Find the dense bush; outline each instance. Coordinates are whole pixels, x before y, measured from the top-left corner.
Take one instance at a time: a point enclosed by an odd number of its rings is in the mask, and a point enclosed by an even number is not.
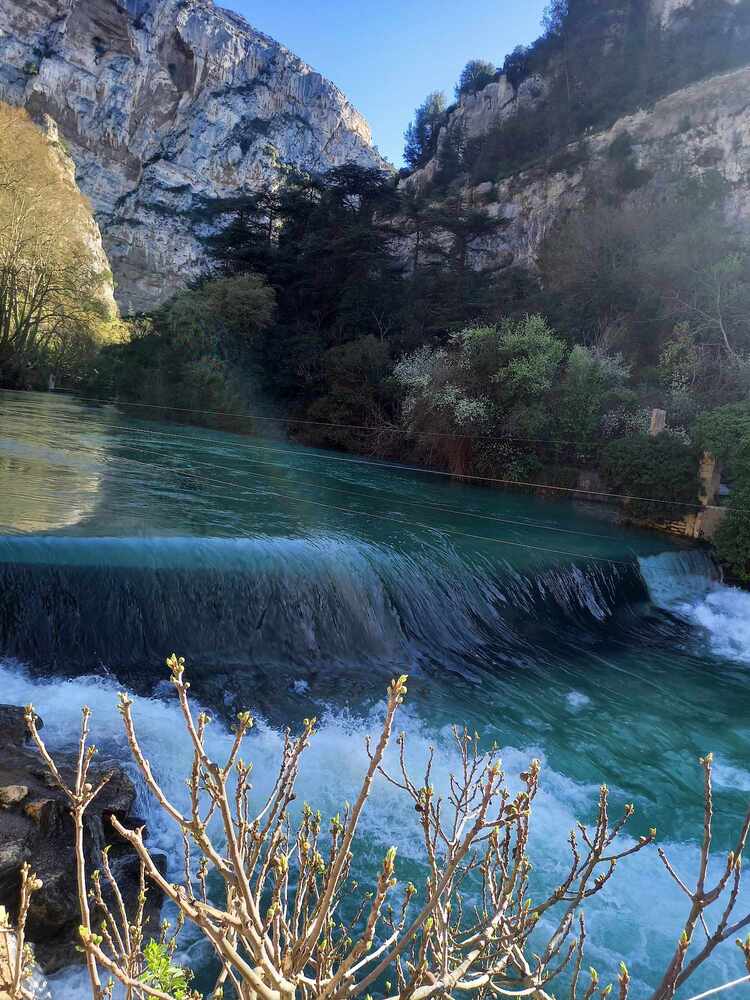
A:
[[[726,405],[702,414],[697,419],[695,429],[696,441],[703,449],[712,453],[719,459],[731,477],[750,480],[750,402],[744,401]]]
[[[605,447],[602,458],[602,471],[611,490],[628,498],[627,509],[634,517],[664,522],[678,519],[696,505],[699,487],[697,472],[698,466],[696,451],[678,436],[665,432],[654,437],[640,434],[613,441]]]
[[[100,394],[115,395],[126,401],[152,404],[156,413],[180,419],[185,411],[193,410],[203,414],[203,422],[232,427],[240,425],[230,416],[246,413],[247,379],[253,339],[270,325],[275,311],[275,293],[260,276],[249,274],[205,282],[198,288],[181,292],[151,318],[130,323],[128,340],[104,348],[99,357],[96,371],[90,378],[87,388]]]
[[[560,437],[588,441],[603,437],[617,429],[616,415],[632,412],[636,409],[636,398],[628,387],[630,368],[619,354],[609,354],[603,350],[576,345],[570,353],[560,388],[559,406],[555,407]]]
[[[750,585],[750,475],[743,479],[737,488],[733,490],[730,496],[729,507],[714,537],[714,544],[717,556],[735,580],[745,585]]]
[[[400,359],[394,370],[394,379],[401,392],[403,424],[417,442],[439,431],[444,437],[441,443],[420,444],[420,451],[454,469],[457,461],[457,442],[461,441],[460,460],[463,468],[481,470],[481,474],[526,478],[551,463],[592,461],[598,452],[600,439],[621,429],[620,413],[633,410],[632,394],[628,389],[629,369],[620,356],[579,345],[571,349],[539,315],[531,315],[493,325],[468,328],[452,336],[446,346],[424,347]]]

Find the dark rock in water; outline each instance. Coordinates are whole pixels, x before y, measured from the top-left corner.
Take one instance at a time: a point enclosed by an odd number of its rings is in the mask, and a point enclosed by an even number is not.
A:
[[[35,748],[28,743],[23,709],[0,705],[0,902],[14,918],[17,912],[21,865],[27,860],[44,885],[33,897],[27,924],[27,936],[34,946],[36,960],[48,974],[79,960],[75,949],[80,921],[73,842],[74,831],[67,800],[47,772]],[[112,815],[131,828],[142,824],[131,817],[136,789],[117,761],[101,760],[91,767],[91,780],[95,785],[106,773],[110,778],[85,815],[85,849],[88,873],[101,867],[101,850],[111,843],[110,865],[119,883],[129,914],[135,911],[139,889],[140,865],[132,849],[115,835],[110,822]],[[158,936],[162,896],[155,886],[148,885],[146,935]],[[75,755],[55,753],[56,762],[65,782],[72,783],[75,767]]]
[[[30,742],[30,737],[25,720],[25,709],[16,706],[0,704],[0,747],[22,745]],[[37,716],[36,721],[39,730],[43,727],[43,721]]]

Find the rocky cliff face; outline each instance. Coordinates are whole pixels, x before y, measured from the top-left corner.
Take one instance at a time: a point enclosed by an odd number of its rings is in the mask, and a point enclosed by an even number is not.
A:
[[[649,0],[650,9],[663,27],[674,27],[681,16],[700,6],[702,0]],[[738,6],[743,0],[726,0],[730,6]]]
[[[365,121],[336,87],[279,44],[251,28],[241,17],[214,6],[212,0],[4,0],[0,6],[0,98],[56,120],[76,162],[81,189],[92,200],[118,287],[116,297],[125,312],[143,311],[165,300],[200,267],[201,210],[207,202],[235,196],[276,178],[286,164],[318,171],[347,162],[382,167]]]
[[[475,240],[470,246],[470,262],[477,270],[498,271],[512,265],[534,269],[537,252],[546,233],[559,218],[581,206],[592,195],[601,194],[602,186],[613,182],[610,149],[617,136],[628,135],[630,168],[638,174],[637,192],[650,187],[658,189],[709,171],[718,172],[727,182],[727,220],[750,223],[750,66],[730,72],[720,73],[679,89],[598,131],[587,129],[576,141],[510,176],[474,185],[463,175],[451,184],[452,194],[459,190],[464,201],[503,223],[495,235]],[[431,185],[439,176],[442,148],[458,125],[468,141],[482,136],[515,116],[532,115],[545,101],[558,79],[536,75],[527,78],[515,89],[504,75],[475,95],[465,95],[441,129],[435,157],[403,183],[438,200],[445,194]],[[716,31],[721,17],[734,39],[746,39],[746,62],[750,62],[749,20],[746,0],[721,0],[720,8],[706,0],[649,0],[643,15],[662,36],[663,51],[680,52],[688,34],[695,38],[706,25]],[[613,45],[613,31],[595,40],[601,50]],[[407,228],[403,242],[404,260],[410,259],[411,241]]]
[[[494,271],[517,264],[533,269],[537,251],[548,230],[563,215],[580,207],[594,190],[598,189],[611,170],[610,148],[617,137],[626,133],[630,137],[633,167],[642,173],[643,185],[632,196],[649,187],[659,188],[716,170],[727,182],[728,196],[726,206],[728,220],[750,226],[750,66],[685,88],[656,103],[652,109],[621,118],[611,128],[587,137],[584,157],[575,143],[551,162],[545,162],[493,184],[488,182],[465,190],[466,199],[489,215],[506,223],[497,235],[474,242],[470,261],[476,269]]]

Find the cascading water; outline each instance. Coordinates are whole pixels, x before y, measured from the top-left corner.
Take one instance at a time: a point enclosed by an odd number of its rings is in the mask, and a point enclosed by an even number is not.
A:
[[[707,634],[708,641],[717,655],[744,662],[750,663],[750,594],[737,588],[723,585],[716,569],[705,554],[697,553],[667,554],[641,559],[641,571],[654,603],[698,626]]]
[[[634,834],[654,824],[685,877],[695,869],[701,820],[699,754],[716,753],[717,849],[725,850],[746,806],[748,789],[750,596],[722,585],[705,554],[615,526],[601,510],[470,487],[273,443],[272,449],[231,435],[150,424],[70,400],[0,395],[0,488],[16,497],[0,505],[0,682],[3,702],[34,703],[53,747],[69,742],[82,703],[92,706],[95,742],[126,760],[115,695],[121,685],[136,691],[136,714],[148,753],[169,793],[181,799],[189,754],[165,680],[163,657],[173,650],[187,656],[195,695],[222,718],[245,706],[265,719],[251,740],[259,787],[270,778],[283,724],[313,713],[323,720],[301,778],[301,797],[331,813],[351,794],[365,764],[364,736],[377,727],[385,683],[395,672],[411,674],[404,725],[415,770],[432,744],[438,747],[443,778],[453,757],[449,725],[465,722],[502,747],[511,778],[535,755],[545,762],[533,846],[538,878],[551,886],[564,866],[566,835],[576,819],[590,819],[600,781],[610,785],[615,806],[634,800],[639,812]],[[652,853],[638,856],[594,907],[589,922],[590,962],[610,976],[626,956],[639,996],[660,974],[684,911],[684,901]],[[414,815],[385,783],[378,785],[363,831],[366,860],[394,842],[408,864],[416,864]],[[740,959],[729,946],[719,952],[693,985],[710,987],[742,971]],[[174,859],[180,846],[173,830],[144,798],[139,805],[157,842]],[[87,995],[76,971],[55,980],[56,1000]],[[211,728],[212,745],[220,756],[230,738],[219,723]],[[194,942],[185,958],[200,967],[204,957]]]
[[[361,658],[404,655],[410,646],[439,657],[441,651],[484,646],[500,633],[505,642],[522,641],[523,621],[533,616],[559,627],[593,627],[610,619],[619,606],[648,599],[635,562],[624,565],[593,562],[518,570],[506,561],[492,561],[479,555],[462,559],[453,548],[424,545],[415,553],[348,537],[274,538],[92,538],[35,536],[0,539],[0,587],[7,596],[0,610],[0,649],[6,654],[86,668],[108,661],[131,665],[160,654],[178,636],[187,654],[244,660],[289,660],[303,663],[333,657]],[[106,595],[106,614],[102,614],[102,595]]]

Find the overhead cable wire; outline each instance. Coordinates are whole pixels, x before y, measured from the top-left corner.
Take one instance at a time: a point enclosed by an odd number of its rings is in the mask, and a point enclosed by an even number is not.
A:
[[[294,417],[274,415],[264,415],[252,413],[240,414],[229,411],[221,411],[133,401],[109,397],[99,397],[58,391],[58,395],[108,405],[146,408],[177,413],[189,413],[225,417],[239,422],[260,421],[274,422],[284,424],[292,423],[301,425],[356,430],[413,437],[430,437],[467,440],[477,440],[539,444],[554,446],[570,446],[595,445],[599,442],[594,438],[581,439],[574,441],[559,439],[547,439],[529,438],[506,434],[491,434],[483,435],[454,432],[424,431],[417,431],[385,425],[367,425],[327,421],[320,421]],[[25,395],[28,391],[16,389],[4,389],[0,391]]]
[[[244,441],[238,447],[267,451],[308,458],[313,457],[324,460],[363,465],[373,468],[393,469],[398,471],[439,476],[457,480],[489,483],[497,485],[512,486],[589,496],[685,507],[700,510],[729,510],[744,513],[750,513],[750,509],[729,506],[697,503],[667,498],[656,498],[579,488],[567,487],[549,484],[464,473],[458,473],[373,459],[367,459],[318,454],[310,456],[308,452],[304,452],[254,445]],[[193,435],[183,435],[147,429],[129,428],[147,433],[159,433],[184,440],[189,437],[200,440]],[[131,405],[153,405],[151,404],[132,404],[121,401],[91,398],[90,400],[126,406]],[[23,392],[23,390],[1,390],[12,392]],[[212,412],[196,410],[187,412]],[[88,397],[73,397],[85,399]],[[162,407],[168,410],[174,408]],[[215,429],[205,428],[209,431]]]
[[[467,480],[502,485],[510,485],[573,494],[687,507],[699,510],[730,510],[750,514],[750,509],[719,505],[709,505],[666,498],[654,498],[531,482],[447,471],[383,461],[378,459],[355,458],[344,456],[298,451],[287,448],[278,448],[253,444],[243,439],[236,447],[258,451],[269,452],[291,456],[365,466],[371,469],[386,469],[419,474],[425,474],[448,478],[455,481]],[[177,434],[148,428],[127,428],[150,434],[158,434],[183,440],[189,438],[196,441],[201,439],[194,436]]]
[[[575,559],[592,560],[616,565],[631,566],[630,562],[587,553],[567,551],[471,533],[444,527],[438,528],[425,522],[413,521],[402,518],[396,522],[407,527],[423,529],[444,536],[462,537],[530,551],[536,551]],[[390,524],[394,523],[393,514],[378,514],[368,511],[362,511],[309,498],[295,496],[277,491],[267,490],[240,488],[238,493],[256,496],[272,496],[303,504],[310,504],[356,517],[385,521]],[[175,469],[129,458],[130,462],[172,475],[178,475],[211,485],[224,485],[236,490],[238,484],[217,479],[204,477],[184,470]]]
[[[614,536],[545,524],[537,521],[526,521],[503,517],[499,515],[458,509],[429,501],[416,500],[403,497],[398,494],[380,487],[365,484],[365,488],[376,494],[377,499],[384,503],[391,502],[433,509],[441,512],[534,530],[542,530],[612,541],[618,541]],[[347,488],[330,486],[306,481],[297,481],[292,485],[310,489],[320,489],[330,492],[353,496],[367,500],[372,498],[369,494]],[[248,457],[245,461],[271,468],[295,472],[297,467],[268,462]],[[229,474],[264,480],[283,479],[282,476],[251,472],[244,470],[240,473],[229,472]],[[191,457],[191,464],[210,469],[222,468],[215,463],[201,461]],[[302,470],[340,482],[332,473]],[[143,463],[135,459],[123,457],[122,461],[153,465],[151,462]],[[177,474],[183,474],[185,470],[176,468],[172,471]],[[84,447],[76,450],[94,451]],[[154,466],[159,469],[170,468],[165,466]],[[21,498],[19,494],[4,494]]]

